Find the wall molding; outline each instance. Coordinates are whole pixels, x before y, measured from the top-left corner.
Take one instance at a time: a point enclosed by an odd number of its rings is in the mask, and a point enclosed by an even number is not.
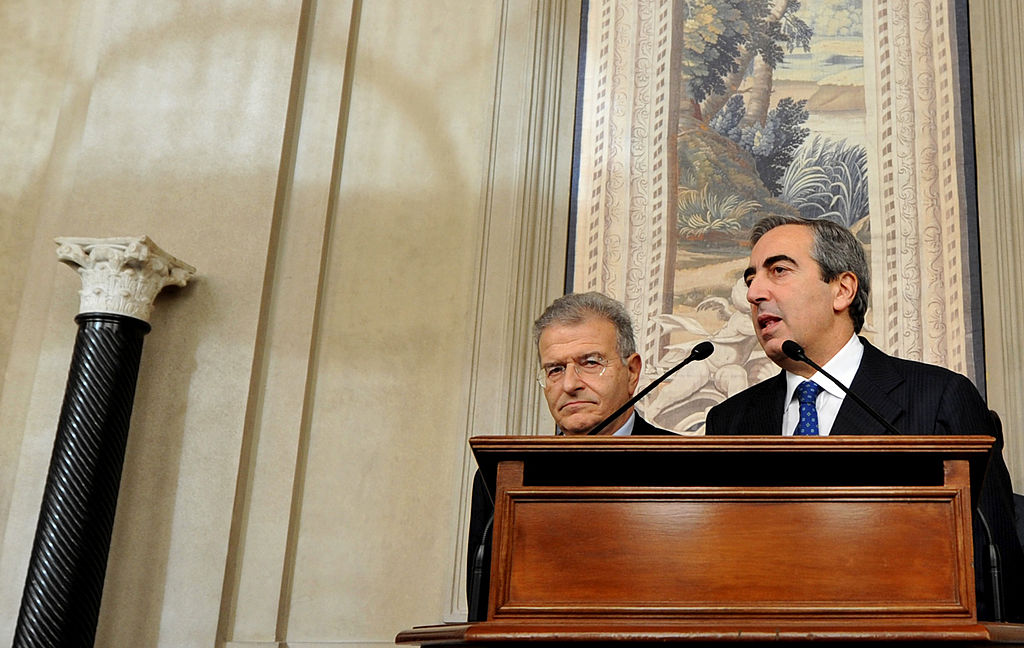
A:
[[[486,184],[482,191],[482,221],[478,237],[478,277],[474,332],[463,452],[456,501],[461,502],[457,545],[454,549],[448,609],[443,613],[446,621],[464,620],[467,612],[464,592],[470,493],[476,465],[467,442],[471,436],[512,434],[533,435],[550,432],[553,426],[534,378],[535,356],[532,339],[532,322],[553,298],[563,294],[567,238],[580,0],[535,1],[528,3],[505,0],[502,6],[499,43],[497,48],[493,118]]]

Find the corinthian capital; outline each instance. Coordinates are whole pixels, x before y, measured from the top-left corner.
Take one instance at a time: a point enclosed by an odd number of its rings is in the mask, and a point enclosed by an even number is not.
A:
[[[83,238],[64,237],[56,238],[58,259],[78,271],[82,281],[80,313],[100,312],[121,314],[148,322],[156,295],[167,285],[184,286],[195,273],[195,269],[164,252],[146,236],[137,237]]]

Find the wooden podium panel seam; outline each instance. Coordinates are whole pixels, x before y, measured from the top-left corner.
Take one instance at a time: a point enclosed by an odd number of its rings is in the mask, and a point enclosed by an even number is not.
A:
[[[970,620],[970,611],[961,605],[905,606],[897,610],[883,606],[860,606],[840,609],[832,607],[814,606],[737,606],[721,605],[721,611],[716,612],[706,607],[636,606],[623,605],[614,607],[589,606],[583,605],[558,607],[554,606],[536,607],[507,604],[501,608],[500,621],[514,621],[519,617],[533,620],[550,619],[580,619],[591,618],[607,620],[636,620],[641,618],[652,621],[675,621],[689,623],[705,620],[718,620],[740,617],[758,622],[783,622],[788,618],[805,622],[813,621],[817,617],[821,617],[823,622],[831,622],[838,618],[849,618],[868,617],[874,620],[885,619],[899,619],[901,623],[912,622],[916,618],[922,623],[934,623],[937,616]]]

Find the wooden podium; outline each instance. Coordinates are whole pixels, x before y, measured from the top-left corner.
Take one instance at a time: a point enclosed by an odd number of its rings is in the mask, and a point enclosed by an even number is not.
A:
[[[840,642],[845,645],[907,642],[973,645],[1024,641],[1024,627],[978,623],[975,610],[971,502],[984,474],[991,436],[847,437],[475,437],[470,442],[490,492],[496,497],[488,617],[481,623],[413,628],[399,634],[395,642],[428,645],[505,645],[527,643],[773,643]]]

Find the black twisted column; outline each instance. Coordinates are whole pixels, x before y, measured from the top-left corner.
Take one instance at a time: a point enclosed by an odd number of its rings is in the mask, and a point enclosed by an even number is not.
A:
[[[58,239],[60,259],[76,267],[83,278],[82,311],[75,319],[79,325],[14,638],[14,648],[93,646],[144,336],[151,330],[147,320],[157,291],[171,282],[182,286],[195,270],[164,254],[146,237],[127,239]],[[85,311],[98,306],[104,310]]]

